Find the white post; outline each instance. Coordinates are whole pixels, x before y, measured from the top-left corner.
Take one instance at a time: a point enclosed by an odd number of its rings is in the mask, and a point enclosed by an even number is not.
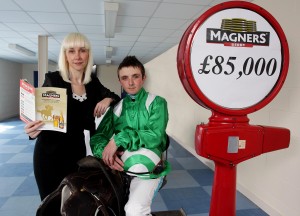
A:
[[[39,35],[38,38],[38,85],[39,87],[43,84],[45,75],[48,71],[48,37],[47,35],[43,36]]]

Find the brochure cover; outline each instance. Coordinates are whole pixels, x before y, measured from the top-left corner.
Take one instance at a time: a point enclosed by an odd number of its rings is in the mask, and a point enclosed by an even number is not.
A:
[[[22,79],[20,81],[20,119],[26,123],[31,121],[38,120],[42,120],[45,124],[39,130],[49,130],[62,132],[66,133],[67,117],[67,96],[66,89],[62,88],[52,87],[43,87],[35,88],[29,83],[26,80]]]

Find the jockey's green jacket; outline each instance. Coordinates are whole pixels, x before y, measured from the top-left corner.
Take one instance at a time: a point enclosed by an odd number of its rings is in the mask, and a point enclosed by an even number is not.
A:
[[[135,151],[140,148],[157,149],[162,153],[166,150],[166,142],[167,140],[166,129],[168,121],[168,114],[167,103],[165,99],[147,92],[142,88],[135,96],[134,100],[128,95],[124,98],[112,109],[110,108],[106,113],[98,127],[95,135],[91,137],[90,143],[93,154],[98,158],[102,158],[102,153],[105,147],[111,138],[113,138],[117,146],[129,151]]]

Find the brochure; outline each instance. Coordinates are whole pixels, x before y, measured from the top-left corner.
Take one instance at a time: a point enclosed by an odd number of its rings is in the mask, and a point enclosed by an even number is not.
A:
[[[24,79],[20,79],[20,119],[26,123],[37,120],[42,120],[45,124],[38,129],[43,130],[49,130],[62,132],[66,133],[67,117],[67,96],[66,89],[62,88],[52,87],[43,87],[35,88],[29,83]]]

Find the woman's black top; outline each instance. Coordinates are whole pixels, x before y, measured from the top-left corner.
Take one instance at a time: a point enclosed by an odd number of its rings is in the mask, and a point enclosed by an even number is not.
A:
[[[67,89],[67,133],[43,130],[38,137],[35,145],[34,156],[34,171],[41,198],[42,200],[50,193],[57,188],[64,177],[73,172],[77,171],[77,161],[86,156],[86,149],[84,137],[84,130],[90,130],[91,137],[95,131],[95,125],[93,112],[97,103],[103,99],[108,97],[113,99],[114,101],[112,105],[116,104],[120,99],[119,96],[112,92],[101,84],[99,80],[96,76],[92,76],[92,81],[85,85],[87,99],[82,102],[73,98],[71,84],[64,81],[58,72],[50,72],[45,75],[45,80],[43,86],[47,86],[58,87]]]

